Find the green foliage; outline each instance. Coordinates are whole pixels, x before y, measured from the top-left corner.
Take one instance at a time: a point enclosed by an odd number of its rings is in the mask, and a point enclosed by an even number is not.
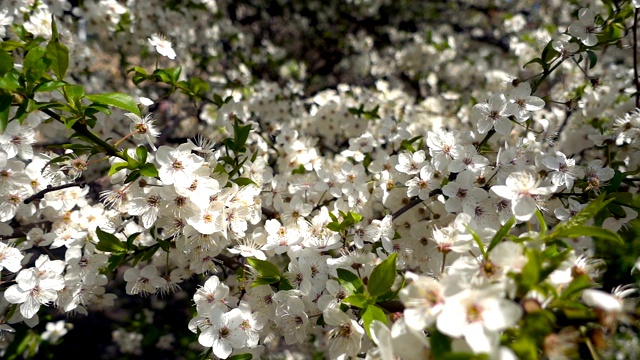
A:
[[[140,110],[137,105],[134,99],[129,95],[121,93],[107,93],[101,94],[86,95],[85,98],[97,104],[100,104],[112,106],[122,109],[135,114],[139,116],[141,115]]]
[[[339,268],[337,269],[338,279],[339,283],[352,295],[359,294],[364,294],[365,290],[364,284],[362,280],[355,274],[345,269]]]
[[[341,211],[339,211],[342,221],[339,220],[334,214],[330,212],[329,215],[333,221],[327,224],[327,229],[337,232],[343,233],[352,226],[358,223],[363,219],[362,215],[356,213],[351,211],[346,213]]]
[[[126,252],[127,248],[124,245],[121,240],[118,239],[115,235],[105,232],[98,227],[96,227],[96,233],[98,237],[99,241],[97,245],[96,244],[96,249],[102,251],[106,252],[119,253]]]
[[[69,51],[67,47],[59,41],[57,28],[54,15],[52,18],[52,37],[46,48],[46,56],[50,63],[51,69],[55,75],[59,80],[64,80],[69,64]]]
[[[396,269],[396,265],[397,253],[392,253],[389,257],[376,266],[371,273],[367,285],[367,289],[371,297],[377,297],[389,291],[391,288],[397,276]]]
[[[387,318],[385,313],[383,309],[378,306],[372,304],[367,306],[361,312],[361,317],[363,321],[365,330],[368,336],[371,336],[370,331],[370,325],[373,320],[377,320],[382,322],[383,324],[387,324]]]

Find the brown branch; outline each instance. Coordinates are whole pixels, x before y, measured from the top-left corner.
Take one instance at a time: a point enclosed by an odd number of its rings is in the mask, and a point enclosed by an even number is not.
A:
[[[392,220],[395,220],[400,216],[412,208],[424,201],[418,197],[415,197],[410,200],[410,202],[394,213],[392,215]],[[435,195],[442,194],[442,190],[440,189],[435,189],[430,192],[428,197],[431,197]]]
[[[72,187],[77,187],[84,188],[87,184],[83,182],[79,183],[72,183],[56,186],[49,185],[44,189],[30,196],[23,201],[24,204],[28,204],[34,201],[42,200],[47,193]]]

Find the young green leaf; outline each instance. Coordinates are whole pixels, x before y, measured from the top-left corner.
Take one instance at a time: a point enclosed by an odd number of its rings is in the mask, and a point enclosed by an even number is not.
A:
[[[347,296],[347,297],[343,299],[343,302],[351,305],[358,308],[365,308],[368,304],[368,298],[363,294],[355,294],[353,295]]]
[[[606,195],[607,194],[603,193],[592,201],[584,208],[575,215],[565,222],[561,223],[555,227],[554,231],[549,235],[549,239],[553,239],[559,237],[559,234],[565,233],[571,229],[582,225],[592,218],[601,210],[606,207],[609,202],[613,201],[613,199],[604,200]]]
[[[364,294],[364,284],[358,276],[352,272],[341,268],[337,268],[338,279],[339,283],[351,294]]]
[[[47,63],[44,58],[46,51],[43,47],[33,47],[27,54],[24,59],[23,64],[23,72],[28,83],[32,84],[39,80],[42,75],[46,72],[47,68]]]
[[[9,116],[10,108],[12,101],[12,96],[8,94],[0,94],[0,133],[4,133],[9,121]]]
[[[379,264],[373,269],[368,281],[367,288],[370,296],[378,296],[383,294],[390,290],[394,282],[397,275],[396,270],[396,263],[397,253],[392,253],[388,258]]]
[[[98,227],[96,227],[96,233],[98,237],[99,241],[95,248],[101,251],[117,253],[126,251],[126,249],[123,245],[122,241],[112,234],[105,232]]]
[[[14,61],[10,54],[6,51],[4,49],[0,49],[0,76],[3,76],[12,69],[13,69],[14,65]]]
[[[502,241],[512,228],[515,223],[515,217],[511,217],[511,219],[504,224],[494,236],[491,241],[486,251],[488,253],[497,245]]]
[[[611,231],[607,229],[602,228],[593,226],[574,226],[574,227],[553,232],[553,238],[567,238],[574,239],[583,236],[587,236],[599,238],[612,241],[620,245],[624,244],[624,242],[620,235]]]
[[[108,173],[108,176],[112,176],[121,170],[126,169],[128,166],[128,164],[124,162],[115,162],[111,167]]]
[[[236,354],[228,358],[228,360],[249,360],[253,359],[253,355],[249,353],[244,353],[240,354]]]
[[[142,176],[145,176],[154,178],[158,176],[158,171],[154,164],[150,163],[146,163],[141,166],[140,167],[139,171]]]
[[[375,305],[368,305],[364,311],[361,316],[363,321],[365,330],[370,338],[370,325],[373,320],[377,320],[381,322],[386,325],[387,323],[387,318],[385,312],[379,307]]]
[[[68,48],[57,39],[55,40],[52,39],[48,44],[46,48],[46,58],[50,61],[51,65],[51,69],[58,79],[59,80],[63,80],[66,74],[67,70],[69,66],[69,52]]]
[[[261,260],[253,258],[247,258],[247,261],[250,266],[256,270],[261,277],[276,277],[280,279],[281,273],[277,266],[268,261]]]
[[[134,99],[130,95],[122,93],[107,93],[103,94],[96,94],[86,95],[85,98],[96,103],[108,105],[112,106],[128,111],[137,115],[141,116],[140,111]]]
[[[141,145],[136,148],[136,153],[137,159],[140,164],[145,164],[146,162],[148,152],[146,147]]]

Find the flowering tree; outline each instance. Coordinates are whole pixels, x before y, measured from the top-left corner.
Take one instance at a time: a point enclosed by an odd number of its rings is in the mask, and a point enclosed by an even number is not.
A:
[[[615,353],[632,358],[640,355],[635,283],[630,271],[640,267],[637,217],[640,206],[640,84],[638,72],[638,1],[435,1],[431,2],[355,1],[98,1],[2,1],[0,8],[0,168],[0,350],[6,359],[54,356],[64,349],[92,348],[105,358],[130,357],[249,359],[297,354],[302,357],[401,359],[549,359],[610,357]],[[624,269],[624,277],[614,278],[608,269]]]

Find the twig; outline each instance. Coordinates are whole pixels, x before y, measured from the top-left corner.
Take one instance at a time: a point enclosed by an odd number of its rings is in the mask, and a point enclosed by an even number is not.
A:
[[[77,122],[72,125],[72,129],[81,135],[85,137],[90,140],[96,145],[102,148],[107,155],[117,157],[125,160],[116,147],[108,143],[92,132],[90,131],[86,125],[79,122]],[[49,109],[39,109],[43,112],[52,118],[64,124],[64,122],[60,116]]]
[[[56,186],[49,185],[44,189],[30,196],[23,201],[24,204],[28,204],[34,201],[38,200],[42,200],[47,193],[72,187],[77,187],[84,188],[87,184],[83,182],[79,183],[72,183]]]
[[[392,215],[392,220],[395,220],[400,216],[415,206],[419,204],[424,201],[418,197],[413,197],[410,202],[394,213]],[[435,189],[430,192],[428,197],[431,197],[442,193],[442,189]]]

